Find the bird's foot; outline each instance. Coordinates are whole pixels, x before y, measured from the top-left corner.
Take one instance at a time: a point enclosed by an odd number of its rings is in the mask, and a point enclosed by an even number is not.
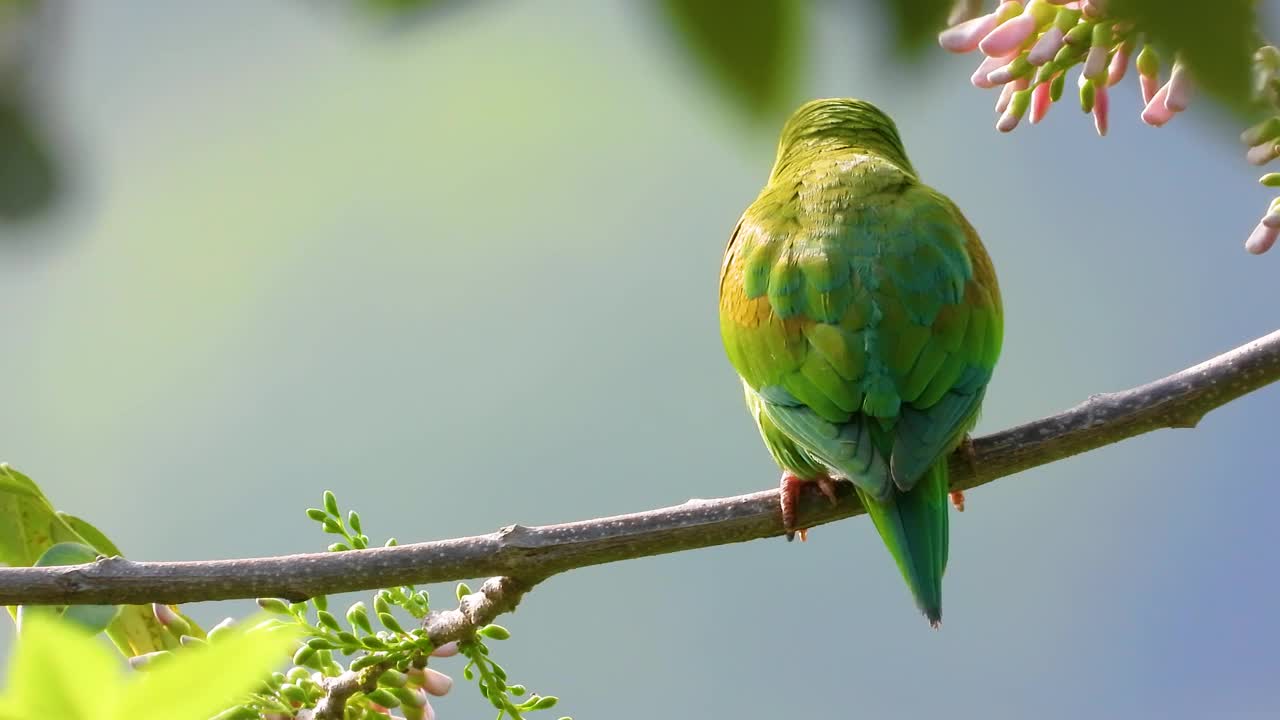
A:
[[[785,473],[782,477],[780,484],[780,502],[784,528],[786,532],[787,541],[791,541],[798,535],[802,543],[807,540],[807,528],[796,528],[796,507],[802,487],[808,482],[789,473]],[[834,505],[839,501],[836,492],[836,481],[828,477],[821,477],[814,481],[820,492]]]
[[[797,533],[803,543],[807,538],[807,529],[796,529],[796,504],[798,500],[800,490],[804,483],[801,479],[789,473],[784,473],[780,482],[780,504],[784,528],[788,542],[793,541]]]
[[[958,448],[959,453],[964,457],[972,472],[976,473],[978,469],[978,461],[977,452],[970,435],[966,434],[960,444]],[[957,490],[949,493],[950,500],[958,512],[963,512],[965,508],[965,497],[963,491]]]

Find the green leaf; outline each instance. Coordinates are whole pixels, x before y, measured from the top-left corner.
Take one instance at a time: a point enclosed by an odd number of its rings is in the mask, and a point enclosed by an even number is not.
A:
[[[893,18],[898,49],[908,52],[916,52],[933,43],[937,33],[944,29],[947,16],[952,4],[952,0],[883,0],[886,12]]]
[[[8,672],[9,682],[5,695],[0,698],[0,717],[27,718],[57,718],[61,720],[93,720],[114,716],[110,711],[116,704],[122,692],[123,667],[105,647],[93,639],[92,635],[73,625],[43,614],[31,616],[25,624]]]
[[[174,657],[126,685],[115,714],[108,716],[117,720],[203,720],[235,704],[246,694],[263,682],[297,642],[298,637],[294,628],[286,626],[270,631],[245,631],[240,627],[250,627],[262,619],[257,617],[229,629],[218,638],[218,644],[176,651]]]
[[[340,517],[339,512],[339,507],[335,495],[330,490],[325,490],[323,496],[323,502],[325,510],[328,514],[334,517]]]
[[[1115,0],[1107,5],[1109,12],[1118,18],[1130,20],[1159,45],[1178,52],[1197,81],[1197,85],[1232,108],[1241,109],[1247,106],[1250,96],[1252,54],[1261,43],[1256,33],[1255,4],[1253,0],[1218,0],[1212,3],[1186,2],[1171,2],[1167,0]]]
[[[795,0],[741,0],[736,3],[710,2],[706,0],[662,0],[661,4],[669,22],[687,50],[721,91],[748,113],[758,118],[778,109],[785,103],[794,80],[799,50],[803,45],[804,24],[801,4]]]
[[[81,543],[94,548],[100,554],[110,556],[121,555],[119,549],[100,531],[89,523],[74,516],[56,511],[39,487],[30,478],[6,464],[0,464],[0,565],[23,567],[34,565],[43,553],[55,544],[63,542]],[[150,605],[126,605],[107,629],[107,634],[124,655],[133,656],[179,646],[177,638],[167,632],[154,616]],[[193,636],[202,637],[203,633],[192,619],[182,616],[193,627]],[[8,608],[16,620],[18,608]]]

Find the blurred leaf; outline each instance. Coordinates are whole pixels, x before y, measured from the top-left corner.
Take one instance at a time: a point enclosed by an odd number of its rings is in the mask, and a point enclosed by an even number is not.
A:
[[[882,0],[886,7],[886,13],[892,16],[895,26],[897,44],[900,50],[911,52],[917,51],[934,44],[937,33],[943,29],[953,0]]]
[[[204,720],[232,705],[268,675],[296,642],[296,635],[287,629],[254,632],[233,629],[217,644],[178,650],[167,661],[146,672],[125,674],[119,662],[89,635],[70,624],[40,615],[21,633],[9,673],[9,685],[0,700],[0,718],[7,720],[55,718],[61,720]]]
[[[1255,0],[1218,0],[1212,3],[1188,2],[1171,2],[1167,0],[1114,0],[1107,7],[1116,17],[1131,20],[1158,45],[1180,53],[1201,88],[1234,109],[1246,108],[1250,98],[1252,52],[1262,43],[1256,33]]]
[[[0,564],[18,567],[34,566],[50,548],[59,543],[79,543],[93,548],[98,555],[117,556],[122,553],[98,529],[80,518],[56,511],[37,485],[28,477],[6,464],[0,464]],[[123,654],[130,656],[180,647],[178,640],[157,621],[150,605],[125,605],[107,628],[107,634]],[[205,633],[188,616],[182,616],[192,627],[191,635],[203,638]],[[9,607],[11,616],[17,619],[17,608]]]
[[[5,694],[0,697],[0,718],[13,719],[57,718],[61,720],[91,720],[107,716],[103,709],[115,706],[121,690],[122,667],[91,635],[72,625],[46,616],[36,616],[27,624],[19,638],[8,672],[9,679]]]
[[[30,113],[13,98],[0,99],[0,220],[22,220],[43,212],[51,205],[58,191],[58,177],[47,141],[41,134]]]
[[[742,0],[736,3],[717,0],[660,0],[666,16],[690,53],[722,91],[745,111],[756,117],[781,107],[793,82],[804,30],[801,3],[796,0]]]

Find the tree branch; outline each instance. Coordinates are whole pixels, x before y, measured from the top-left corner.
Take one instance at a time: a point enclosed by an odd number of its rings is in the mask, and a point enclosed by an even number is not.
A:
[[[322,594],[503,575],[530,586],[550,576],[579,567],[783,535],[776,489],[734,497],[689,501],[681,505],[644,512],[542,527],[510,526],[486,535],[355,551],[247,559],[188,562],[136,562],[110,557],[87,565],[33,568],[0,568],[0,605],[39,604],[110,604],[175,603],[275,596],[296,600]],[[1066,412],[973,440],[972,458],[958,452],[950,458],[952,489],[966,489],[1160,428],[1191,428],[1211,410],[1280,379],[1280,334],[1279,330],[1191,368],[1134,389],[1095,396]],[[797,522],[811,527],[865,512],[850,488],[843,482],[839,502],[833,507],[814,493],[803,496]]]
[[[514,610],[523,596],[533,586],[510,577],[493,577],[486,581],[479,591],[463,596],[457,609],[429,613],[423,625],[426,634],[437,648],[447,643],[465,639],[503,614]],[[348,671],[324,680],[325,695],[310,712],[309,720],[343,720],[347,700],[357,693],[368,693],[377,688],[380,675],[389,668],[390,664],[376,664],[358,671]]]

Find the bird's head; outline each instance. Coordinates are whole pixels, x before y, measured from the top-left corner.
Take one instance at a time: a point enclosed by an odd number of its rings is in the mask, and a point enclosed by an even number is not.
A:
[[[789,153],[823,147],[842,147],[862,150],[885,157],[914,175],[914,170],[908,160],[895,124],[891,118],[874,105],[863,100],[848,98],[829,98],[809,101],[797,109],[784,124],[779,143],[778,158],[780,163]]]

